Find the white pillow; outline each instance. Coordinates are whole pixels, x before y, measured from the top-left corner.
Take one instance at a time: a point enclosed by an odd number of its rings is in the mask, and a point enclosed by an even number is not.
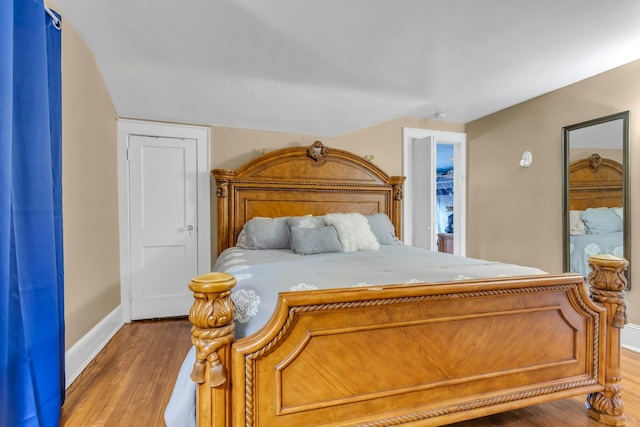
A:
[[[243,228],[237,238],[236,246],[242,248],[246,245],[246,232]]]
[[[371,230],[367,219],[364,215],[357,213],[335,213],[331,214],[327,214],[323,217],[326,224],[334,226],[337,232],[344,252],[353,252],[361,250],[377,250],[381,247],[375,236]]]
[[[587,233],[584,222],[580,216],[583,211],[577,210],[570,210],[570,235],[579,235]]]

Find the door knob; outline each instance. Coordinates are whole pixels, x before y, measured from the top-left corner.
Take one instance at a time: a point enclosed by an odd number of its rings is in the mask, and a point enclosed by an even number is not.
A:
[[[194,225],[188,225],[186,229],[189,231],[192,231],[194,227],[192,226]]]

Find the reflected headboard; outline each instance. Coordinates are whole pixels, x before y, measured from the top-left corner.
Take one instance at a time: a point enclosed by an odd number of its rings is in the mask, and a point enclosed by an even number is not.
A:
[[[383,213],[388,215],[395,228],[397,237],[401,238],[401,217],[402,187],[405,177],[388,175],[374,164],[355,154],[343,150],[325,147],[319,140],[308,147],[298,147],[286,148],[270,152],[252,160],[235,170],[215,169],[212,172],[217,184],[218,254],[228,247],[234,246],[245,222],[254,217],[272,217],[297,216],[309,214],[318,215],[340,212],[356,212],[364,214]]]
[[[593,154],[588,158],[570,163],[569,176],[569,206],[571,210],[584,210],[588,208],[607,207],[622,207],[623,195],[623,167],[619,162],[603,158],[597,154]]]

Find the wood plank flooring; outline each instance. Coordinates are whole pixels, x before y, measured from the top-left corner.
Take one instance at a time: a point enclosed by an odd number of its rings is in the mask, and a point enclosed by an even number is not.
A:
[[[186,318],[178,320],[141,321],[125,324],[68,389],[66,399],[62,409],[61,427],[133,426],[140,427],[164,426],[163,413],[173,389],[174,382],[182,362],[191,345],[190,340],[190,323]]]
[[[123,326],[103,350],[68,389],[60,423],[62,427],[126,426],[147,427],[164,426],[163,413],[172,391],[175,378],[185,355],[190,346],[190,323],[185,319],[132,322]],[[604,426],[586,417],[583,397],[577,397],[508,412],[452,425],[458,427],[514,426],[523,427],[593,427]],[[640,426],[640,354],[623,349],[621,362],[623,377],[622,387],[627,426]]]

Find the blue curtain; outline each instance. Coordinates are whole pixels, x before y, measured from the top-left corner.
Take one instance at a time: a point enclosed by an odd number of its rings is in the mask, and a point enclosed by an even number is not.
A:
[[[61,164],[61,34],[40,0],[4,0],[0,20],[0,426],[58,426],[64,396],[64,337]]]

